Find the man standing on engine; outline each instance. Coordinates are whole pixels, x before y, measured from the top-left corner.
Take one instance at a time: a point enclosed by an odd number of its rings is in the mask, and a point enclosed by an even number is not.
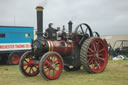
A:
[[[57,39],[57,32],[58,30],[54,28],[53,27],[53,23],[50,23],[48,28],[47,28],[45,32],[46,34],[46,39],[55,40]]]

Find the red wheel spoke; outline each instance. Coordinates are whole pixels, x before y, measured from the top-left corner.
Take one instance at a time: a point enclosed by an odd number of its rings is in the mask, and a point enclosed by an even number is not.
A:
[[[99,57],[98,58],[98,59],[104,61],[106,59]]]
[[[99,56],[103,57],[105,55],[102,53],[100,53]]]
[[[31,73],[32,67],[30,67],[29,72],[30,75]]]
[[[28,64],[23,64],[23,66],[28,66]]]
[[[56,67],[60,67],[60,65],[56,65]]]
[[[49,63],[52,63],[52,59],[53,59],[53,57],[47,58],[47,60]],[[52,59],[51,59],[52,58]]]
[[[49,67],[47,71],[44,72],[47,72],[45,73],[50,72],[50,68]]]
[[[95,43],[91,44],[93,45],[94,51],[96,51],[96,47]]]
[[[89,64],[93,63],[94,59],[93,57],[92,60],[87,64],[91,65]]]
[[[53,74],[54,76],[56,71],[54,70],[53,70]]]
[[[99,50],[99,53],[104,51],[106,49],[102,48],[104,49]]]
[[[53,56],[49,56],[47,59],[47,60],[50,64],[53,63]]]
[[[99,42],[97,42],[96,45],[97,52],[99,53]]]
[[[59,62],[55,64],[56,66],[59,65]]]
[[[58,62],[57,59],[54,63],[55,64],[59,63]]]
[[[87,56],[89,57],[93,57],[95,55],[91,54],[89,55]]]
[[[39,66],[39,64],[34,64],[34,66]]]
[[[46,71],[44,72],[46,73],[50,71],[48,70]]]
[[[57,61],[58,60],[54,60],[57,58],[54,57],[53,61],[54,65]]]
[[[100,62],[100,61],[97,57],[96,60],[99,64]]]
[[[30,63],[25,59],[24,60],[26,63]]]
[[[39,68],[39,64],[34,64],[35,69],[36,68]]]
[[[51,70],[49,70],[48,73],[49,76],[51,76],[50,73]]]
[[[89,58],[88,61],[88,62],[93,58],[91,57],[87,57]]]
[[[101,68],[98,62],[96,60],[95,62],[99,69]]]
[[[46,64],[50,65],[51,63],[47,60],[46,59],[45,64]]]
[[[89,50],[92,52],[90,53],[94,53],[94,52],[90,47]]]
[[[25,72],[28,68],[28,65],[25,69]]]
[[[89,51],[88,52],[88,53],[89,54],[94,54]]]
[[[31,69],[33,73],[36,72],[32,69],[34,68]]]
[[[55,59],[53,55],[52,58],[52,62],[50,63],[54,63],[55,61]]]

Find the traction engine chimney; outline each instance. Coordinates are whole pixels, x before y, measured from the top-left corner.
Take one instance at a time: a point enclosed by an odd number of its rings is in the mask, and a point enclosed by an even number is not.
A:
[[[36,8],[37,12],[37,31],[36,35],[37,33],[37,38],[40,39],[44,38],[43,37],[43,9],[45,9],[41,6],[37,6]]]

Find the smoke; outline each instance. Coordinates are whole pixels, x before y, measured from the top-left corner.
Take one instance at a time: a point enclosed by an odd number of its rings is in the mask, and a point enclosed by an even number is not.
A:
[[[39,0],[38,6],[41,6],[46,7],[48,3],[48,0]]]
[[[72,18],[71,16],[71,21],[76,21],[78,18],[78,16],[73,16]]]

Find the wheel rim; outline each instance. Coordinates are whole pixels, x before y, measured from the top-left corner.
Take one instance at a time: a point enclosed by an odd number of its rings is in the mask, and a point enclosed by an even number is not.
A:
[[[93,72],[101,72],[105,69],[108,59],[107,47],[105,46],[104,42],[100,39],[95,39],[93,40],[92,40],[89,46],[88,51],[88,58],[87,56],[88,60],[88,65],[91,69]]]
[[[11,60],[12,64],[18,64],[19,63],[19,59],[20,59],[18,55],[14,54],[13,56],[12,54]]]
[[[22,64],[22,68],[25,74],[29,76],[34,76],[38,74],[39,72],[39,66],[38,68],[39,64],[35,64],[33,60],[33,55],[31,54],[28,55],[23,58]]]
[[[47,56],[43,64],[43,71],[45,76],[49,79],[55,79],[59,77],[61,73],[63,68],[63,64],[62,61],[59,56],[55,55],[51,55]]]

